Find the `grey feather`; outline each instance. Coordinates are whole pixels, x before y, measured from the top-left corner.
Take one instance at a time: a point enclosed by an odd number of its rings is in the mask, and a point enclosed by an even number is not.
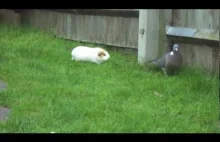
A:
[[[151,63],[155,64],[159,67],[164,71],[164,74],[171,74],[177,72],[180,68],[182,66],[183,58],[181,54],[178,50],[179,46],[180,45],[176,44],[173,47],[173,51],[172,51],[168,53],[167,53],[161,57],[156,59],[152,61],[149,62],[153,62]],[[173,52],[173,55],[169,54],[172,52]]]

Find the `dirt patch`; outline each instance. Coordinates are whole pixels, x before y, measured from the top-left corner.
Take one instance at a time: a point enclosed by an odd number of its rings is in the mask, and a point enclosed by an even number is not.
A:
[[[10,109],[4,107],[0,107],[0,121],[6,121],[8,118],[8,114],[9,116]]]
[[[6,90],[7,86],[6,83],[1,80],[0,81],[0,91]]]
[[[1,107],[0,105],[0,121],[6,121],[8,118],[8,114],[9,116],[10,109],[9,109],[5,107]],[[7,86],[5,82],[1,80],[0,81],[0,91],[2,91],[6,90]]]

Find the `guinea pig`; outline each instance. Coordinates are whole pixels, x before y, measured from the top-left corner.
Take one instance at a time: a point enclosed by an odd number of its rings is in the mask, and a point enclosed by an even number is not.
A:
[[[98,64],[100,64],[108,60],[110,57],[109,53],[104,49],[99,47],[93,47],[95,48],[84,46],[78,46],[74,48],[73,49],[71,53],[72,59],[72,60],[79,61],[83,61],[92,62]]]

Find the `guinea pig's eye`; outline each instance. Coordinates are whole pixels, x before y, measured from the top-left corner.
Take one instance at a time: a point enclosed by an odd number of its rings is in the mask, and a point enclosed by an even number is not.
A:
[[[105,56],[105,53],[101,52],[100,53],[99,51],[98,56],[103,57],[101,56]]]

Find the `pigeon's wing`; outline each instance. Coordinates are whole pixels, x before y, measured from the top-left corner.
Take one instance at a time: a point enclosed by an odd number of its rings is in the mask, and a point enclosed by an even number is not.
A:
[[[169,55],[169,53],[167,53],[155,61],[159,67],[164,68],[166,67],[167,59],[167,58]]]

